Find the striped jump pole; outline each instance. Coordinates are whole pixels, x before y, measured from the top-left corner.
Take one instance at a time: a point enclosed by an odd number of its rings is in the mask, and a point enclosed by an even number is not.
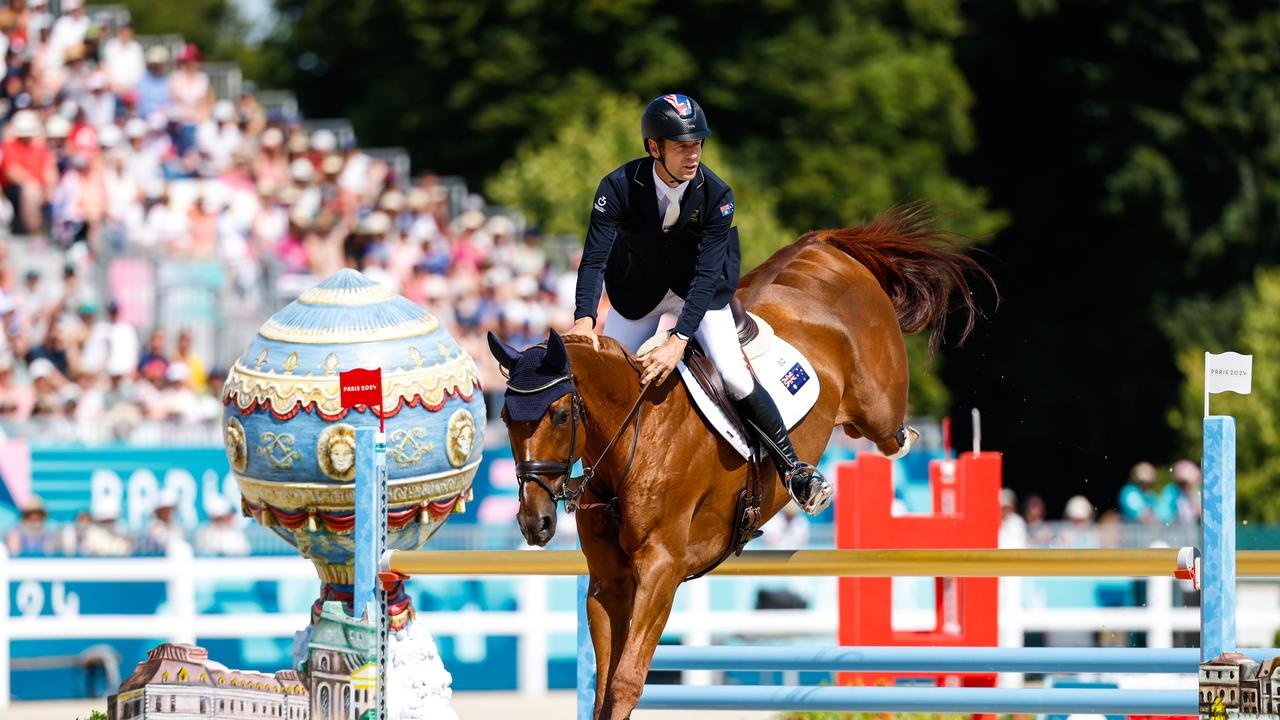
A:
[[[658,646],[651,670],[675,670],[836,672],[847,671],[1013,673],[1118,673],[1193,674],[1201,660],[1198,648],[956,647],[885,646],[864,647],[798,646],[771,647],[761,646]],[[1262,662],[1280,654],[1280,649],[1241,649],[1254,660]]]
[[[720,686],[698,687],[671,685],[647,685],[637,707],[648,709],[788,711],[822,711],[987,713],[1196,715],[1199,695],[1195,689],[1161,690],[1058,688],[1033,689],[921,687],[874,687]]]
[[[712,573],[719,576],[942,577],[1165,577],[1179,574],[1179,556],[1186,554],[1176,547],[1128,550],[1100,549],[855,550],[788,550],[748,551],[725,562]],[[408,575],[499,576],[522,575],[570,576],[587,574],[586,559],[579,551],[480,551],[396,550],[384,554],[384,568]],[[1280,577],[1280,551],[1243,551],[1236,555],[1236,575],[1243,577]]]

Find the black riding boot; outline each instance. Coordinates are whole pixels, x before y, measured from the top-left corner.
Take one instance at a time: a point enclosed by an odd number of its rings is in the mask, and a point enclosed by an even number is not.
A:
[[[810,515],[819,514],[829,506],[833,492],[830,485],[816,468],[799,460],[777,407],[772,398],[757,381],[748,397],[735,401],[735,407],[746,423],[760,435],[778,471],[783,483],[800,508]]]

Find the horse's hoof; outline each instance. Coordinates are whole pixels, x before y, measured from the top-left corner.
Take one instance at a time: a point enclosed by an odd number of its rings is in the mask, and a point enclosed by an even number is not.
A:
[[[919,439],[920,435],[919,431],[913,427],[907,426],[903,426],[899,431],[901,437],[899,438],[900,448],[897,452],[889,456],[889,459],[894,460],[899,459],[907,455],[911,449]]]

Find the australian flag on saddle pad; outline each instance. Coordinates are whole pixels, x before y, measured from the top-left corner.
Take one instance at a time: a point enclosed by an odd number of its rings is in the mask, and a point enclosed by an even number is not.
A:
[[[780,381],[788,390],[793,396],[810,380],[809,376],[800,364],[796,362],[782,377]]]

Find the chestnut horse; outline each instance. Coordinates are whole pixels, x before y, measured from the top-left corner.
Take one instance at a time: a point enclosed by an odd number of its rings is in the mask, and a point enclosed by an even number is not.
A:
[[[575,517],[590,576],[587,610],[597,664],[595,719],[627,719],[640,697],[653,654],[682,580],[705,571],[726,553],[738,497],[750,471],[741,456],[704,426],[676,373],[641,396],[638,361],[613,340],[602,336],[598,353],[586,339],[552,334],[547,344],[519,352],[491,338],[491,349],[509,374],[524,360],[549,379],[532,389],[509,386],[504,413],[515,459],[522,467],[518,523],[528,543],[544,546],[554,534],[558,499],[583,502]],[[893,210],[857,228],[809,232],[742,278],[737,293],[744,303],[811,360],[822,382],[818,403],[790,433],[800,459],[816,465],[836,425],[850,436],[869,438],[885,455],[897,455],[907,408],[908,360],[902,333],[930,328],[933,346],[940,340],[953,289],[958,291],[968,319],[962,337],[972,329],[976,308],[965,277],[970,272],[991,281],[978,264],[954,248],[947,233],[935,228],[927,209],[918,206]],[[513,393],[542,391],[555,382],[566,383],[536,421],[512,421]],[[767,461],[759,470],[766,475],[762,520],[774,515],[790,498]],[[570,465],[579,459],[592,465],[583,480],[567,478]]]

